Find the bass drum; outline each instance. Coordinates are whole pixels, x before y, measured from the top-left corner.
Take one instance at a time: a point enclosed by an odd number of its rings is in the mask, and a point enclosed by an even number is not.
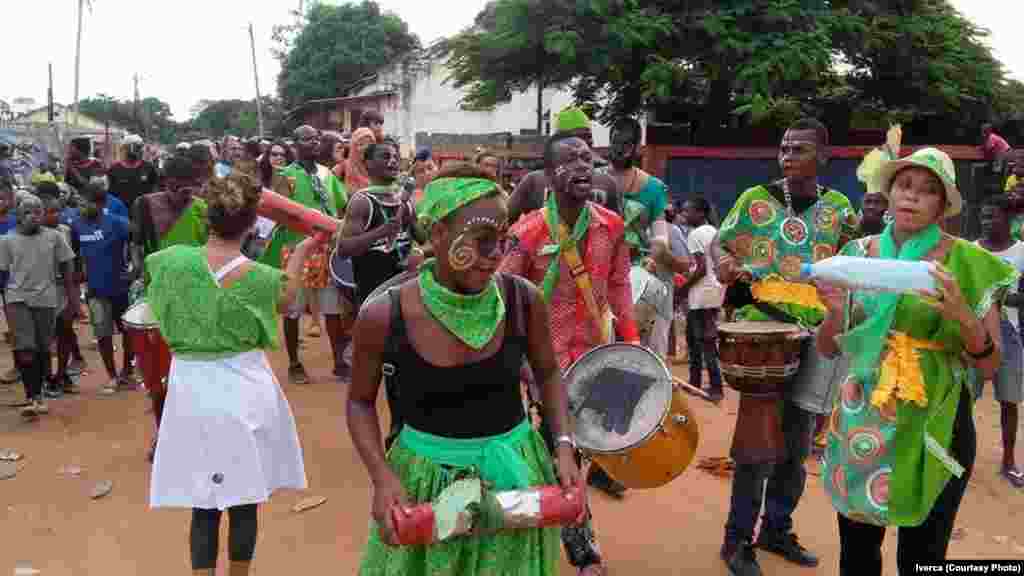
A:
[[[339,288],[355,291],[356,287],[354,276],[354,268],[350,257],[342,257],[337,247],[332,250],[329,262],[329,272],[332,282]]]
[[[667,484],[684,472],[694,457],[699,439],[697,423],[682,391],[675,387],[670,371],[655,353],[641,346],[622,343],[612,343],[594,348],[576,360],[569,368],[564,378],[568,390],[569,410],[577,446],[615,479],[631,489],[656,488]]]

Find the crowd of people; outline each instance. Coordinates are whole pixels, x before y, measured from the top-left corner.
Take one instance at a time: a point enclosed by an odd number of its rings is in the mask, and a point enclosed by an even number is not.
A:
[[[306,487],[302,450],[290,407],[263,351],[285,341],[289,383],[306,386],[310,379],[300,357],[301,321],[310,316],[306,337],[326,336],[333,355],[333,376],[347,387],[347,426],[373,485],[371,530],[360,574],[556,574],[559,530],[537,528],[466,537],[430,546],[400,546],[394,515],[435,499],[468,469],[501,491],[551,484],[577,490],[585,483],[621,499],[628,489],[575,446],[563,377],[586,352],[616,341],[648,348],[668,363],[689,363],[689,385],[717,404],[724,396],[718,329],[724,321],[783,322],[810,332],[780,408],[784,453],[771,462],[737,456],[720,555],[732,575],[759,575],[758,549],[808,568],[821,559],[801,544],[792,522],[806,485],[805,461],[816,451],[823,459],[826,490],[838,514],[841,574],[881,574],[881,544],[887,526],[899,527],[898,564],[943,559],[976,454],[972,406],[990,380],[1003,424],[1003,477],[1017,489],[1024,486],[1014,455],[1023,370],[1018,315],[1024,252],[1018,209],[1024,202],[1024,151],[999,150],[1009,166],[1004,193],[988,195],[981,210],[982,238],[972,243],[943,232],[943,223],[964,205],[951,158],[933,147],[902,155],[898,127],[861,164],[864,198],[858,210],[843,193],[818,184],[828,160],[829,132],[818,120],[800,119],[786,130],[779,147],[780,178],[744,191],[720,223],[710,201],[699,194],[676,204],[665,182],[640,168],[642,125],[630,118],[614,123],[606,159],[594,150],[590,120],[578,107],[559,112],[544,148],[544,166],[506,189],[500,154],[481,149],[470,161],[439,166],[425,148],[404,163],[398,143],[385,135],[383,116],[369,112],[350,136],[299,126],[289,139],[183,143],[156,164],[143,160],[141,137],[125,139],[122,160],[106,168],[92,157],[88,140],[72,141],[63,177],[36,178],[30,191],[0,177],[0,270],[17,378],[25,385],[25,419],[47,414],[46,399],[79,392],[74,378],[84,368],[75,325],[84,301],[107,377],[104,395],[137,388],[136,351],[125,337],[119,367],[113,336],[126,329],[121,318],[140,298],[147,303],[174,358],[164,387],[147,382],[157,427],[148,456],[153,462],[150,505],[192,508],[190,547],[194,573],[212,574],[217,564],[220,513],[229,511],[231,575],[248,573],[257,540],[257,509],[276,489]],[[936,292],[904,295],[858,291],[801,278],[801,266],[837,255],[935,262]],[[308,238],[257,213],[262,191],[271,190],[342,223],[334,238]],[[567,559],[583,575],[608,573],[597,535],[601,521],[586,506],[582,516],[559,531]],[[633,278],[638,270],[668,293],[641,315]],[[383,430],[375,404],[382,384],[391,419]]]

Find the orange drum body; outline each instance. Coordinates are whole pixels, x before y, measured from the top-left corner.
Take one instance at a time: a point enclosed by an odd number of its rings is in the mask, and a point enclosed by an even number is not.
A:
[[[725,380],[741,394],[736,426],[730,456],[739,463],[764,463],[777,461],[785,453],[778,406],[782,391],[796,374],[800,366],[802,340],[811,336],[798,325],[776,322],[755,322],[743,321],[721,324],[718,328],[718,341],[721,372]]]
[[[143,375],[145,385],[152,395],[162,397],[166,395],[166,384],[171,362],[171,354],[168,346],[160,334],[157,322],[146,302],[141,300],[127,310],[122,319],[127,337],[131,339],[138,365]]]
[[[275,222],[297,233],[309,237],[319,234],[329,238],[339,231],[342,221],[305,206],[286,197],[264,188],[259,202],[256,208],[258,214]]]

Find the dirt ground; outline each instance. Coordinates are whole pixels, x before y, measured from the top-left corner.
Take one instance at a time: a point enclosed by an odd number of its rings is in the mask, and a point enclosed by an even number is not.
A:
[[[11,449],[24,455],[15,478],[0,481],[0,574],[37,573],[47,576],[80,575],[180,575],[190,571],[187,542],[190,513],[186,510],[150,510],[147,504],[150,466],[144,459],[154,427],[145,392],[123,392],[109,398],[97,395],[105,376],[86,325],[77,330],[91,370],[81,380],[82,394],[50,401],[51,413],[34,423],[24,423],[11,403],[22,400],[22,385],[0,386],[0,450]],[[356,574],[369,520],[370,487],[366,473],[350,441],[344,417],[345,387],[331,380],[328,346],[325,338],[305,338],[302,355],[313,382],[305,386],[284,385],[301,435],[310,488],[303,493],[278,493],[262,510],[254,574]],[[693,464],[679,479],[661,489],[630,492],[622,502],[591,492],[596,524],[612,575],[728,574],[718,555],[728,508],[729,481],[706,474]],[[1024,558],[1024,491],[1015,491],[997,475],[1000,455],[998,409],[989,396],[977,405],[978,461],[958,519],[958,530],[949,554],[955,558]],[[795,518],[800,541],[823,558],[818,574],[837,574],[838,541],[835,517],[817,476],[812,475]],[[727,455],[737,403],[737,393],[730,391],[719,408],[692,397],[690,403],[700,421],[701,437],[697,458]],[[764,552],[760,556],[765,575],[810,574],[816,570],[794,567]],[[328,498],[324,505],[297,514],[291,510],[296,503],[310,495]],[[113,492],[95,501],[89,496],[97,481],[112,480]],[[887,574],[895,574],[895,536],[886,540]],[[284,382],[287,356],[275,351],[271,361]],[[0,344],[0,373],[11,367],[9,348]],[[225,573],[226,521],[221,546],[221,573]],[[66,473],[68,465],[82,468],[78,476]],[[561,573],[574,574],[567,563]],[[817,475],[817,464],[810,463],[810,471]],[[1017,456],[1024,463],[1024,449]]]

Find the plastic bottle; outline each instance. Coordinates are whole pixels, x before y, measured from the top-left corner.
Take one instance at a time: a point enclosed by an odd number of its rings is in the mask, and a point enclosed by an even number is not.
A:
[[[801,277],[806,280],[817,279],[853,290],[903,293],[924,290],[935,292],[937,288],[935,280],[930,273],[933,263],[924,261],[910,261],[844,256],[834,256],[811,264],[802,264],[801,269]]]

